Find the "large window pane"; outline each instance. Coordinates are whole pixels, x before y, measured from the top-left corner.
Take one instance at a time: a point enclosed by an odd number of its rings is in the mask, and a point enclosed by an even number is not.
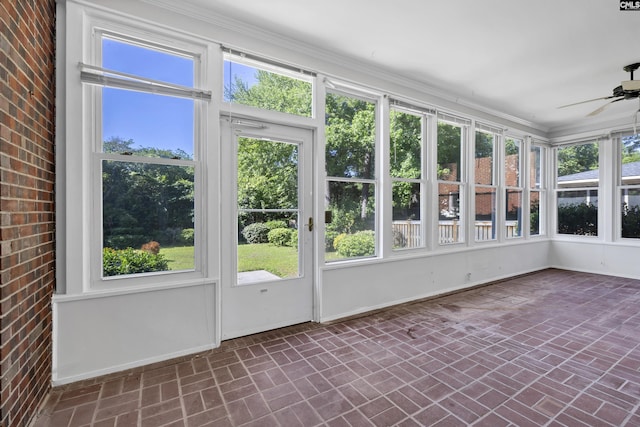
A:
[[[475,193],[475,241],[481,241],[492,240],[496,239],[496,191],[495,187],[490,187],[476,186]]]
[[[298,145],[296,144],[248,138],[238,138],[238,180],[237,196],[239,209],[298,209]]]
[[[541,219],[540,215],[541,211],[541,191],[530,191],[530,235],[538,235],[542,233],[541,224]]]
[[[367,179],[373,179],[375,175],[375,103],[343,95],[328,93],[326,99],[326,176]]]
[[[438,183],[438,190],[439,224],[438,228],[439,236],[439,243],[444,244],[462,242],[464,237],[461,232],[462,221],[460,213],[461,211],[461,192],[462,186],[458,184]]]
[[[598,193],[597,189],[586,189],[584,190],[576,190],[558,191],[557,196],[558,234],[566,234],[598,236],[598,223],[597,219],[598,205]]]
[[[102,91],[102,137],[104,152],[133,153],[139,156],[192,159],[194,154],[194,100],[106,87]],[[102,66],[107,69],[173,84],[194,87],[194,58],[119,40],[104,36],[102,40]]]
[[[532,145],[530,152],[530,172],[529,187],[533,189],[541,189],[543,185],[542,180],[542,164],[543,148],[539,146]]]
[[[622,189],[621,192],[622,207],[621,214],[621,234],[623,238],[640,238],[640,188],[634,188],[632,189]]]
[[[492,134],[477,131],[475,141],[475,183],[485,185],[494,185],[494,172],[493,168],[494,160],[494,135]]]
[[[393,200],[393,245],[394,249],[409,248],[414,248],[423,246],[422,237],[422,223],[420,206],[421,184],[417,183],[395,181],[392,186]]]
[[[192,167],[104,160],[102,164],[102,200],[103,210],[102,219],[104,276],[139,273],[154,271],[185,270],[194,269],[194,172]],[[123,257],[116,256],[115,250],[130,250],[129,254]]]
[[[102,40],[102,66],[107,69],[146,78],[189,87],[194,86],[194,62],[192,57],[175,54],[149,47],[118,40],[104,36]]]
[[[621,207],[621,236],[624,238],[640,238],[640,134],[638,135],[631,135],[621,138],[621,164],[619,181],[620,185]]]
[[[224,60],[224,101],[256,107],[264,109],[308,117],[312,117],[312,82],[296,78],[284,72],[280,73],[231,60]]]
[[[444,181],[451,181],[460,182],[462,174],[462,166],[461,162],[462,154],[462,128],[456,125],[440,121],[438,125],[437,158],[437,171],[438,179]]]
[[[376,255],[375,225],[375,185],[371,183],[334,181],[328,181],[326,197],[329,201],[328,209],[331,213],[331,221],[326,227],[325,245],[326,249],[326,260],[330,261],[349,258],[370,257]]]
[[[133,154],[137,156],[184,159],[193,159],[194,149],[194,100],[112,88],[103,88],[103,152],[126,154]]]
[[[521,187],[521,175],[520,171],[521,157],[521,151],[522,141],[517,139],[509,138],[505,138],[505,185],[509,187]]]
[[[516,189],[506,189],[506,219],[505,230],[507,238],[513,238],[522,236],[522,209],[523,191]]]
[[[422,118],[413,114],[392,110],[390,114],[390,173],[391,177],[400,178],[410,178],[417,179],[421,178],[422,168]]]
[[[599,180],[598,143],[586,143],[559,148],[557,152],[557,221],[559,234],[598,236],[598,223],[597,219],[598,203],[598,186]]]

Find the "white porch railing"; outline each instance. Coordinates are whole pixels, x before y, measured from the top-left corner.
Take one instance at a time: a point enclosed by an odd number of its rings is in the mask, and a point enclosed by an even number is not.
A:
[[[421,221],[393,221],[393,228],[395,245],[405,248],[421,247]],[[438,227],[438,241],[442,244],[459,242],[460,233],[460,222],[455,220],[440,220]],[[494,238],[493,233],[493,225],[491,221],[476,221],[474,229],[474,237],[476,241],[490,240]],[[511,238],[520,236],[518,226],[518,221],[506,221],[506,237]]]

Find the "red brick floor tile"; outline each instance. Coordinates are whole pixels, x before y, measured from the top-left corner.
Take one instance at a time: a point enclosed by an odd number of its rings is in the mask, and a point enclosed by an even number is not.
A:
[[[445,297],[406,304],[364,316],[324,325],[308,323],[224,342],[220,349],[53,389],[49,402],[36,419],[33,427],[124,427],[311,426],[507,426],[640,425],[640,348],[637,339],[640,317],[636,308],[640,303],[640,281],[557,270],[546,270]]]

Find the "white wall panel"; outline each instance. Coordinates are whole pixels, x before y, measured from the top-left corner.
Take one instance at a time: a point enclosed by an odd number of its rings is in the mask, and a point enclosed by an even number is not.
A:
[[[103,296],[90,295],[83,297],[70,297],[56,296],[53,301],[54,319],[54,355],[53,384],[62,384],[122,370],[176,357],[212,348],[216,345],[214,330],[215,298],[215,284],[200,284],[168,289]]]
[[[482,247],[460,252],[432,254],[421,257],[337,265],[324,268],[321,273],[322,321],[327,321],[417,299],[441,294],[520,274],[547,268],[549,264],[548,251],[550,242],[546,240],[500,246]]]
[[[551,243],[550,266],[564,269],[640,279],[640,247],[622,243],[606,243],[599,241],[589,241],[589,239],[580,239],[580,241],[564,241],[556,240]]]

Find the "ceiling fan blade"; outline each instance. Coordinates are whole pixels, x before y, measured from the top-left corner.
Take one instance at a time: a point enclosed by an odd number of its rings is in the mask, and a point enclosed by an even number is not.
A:
[[[591,102],[602,100],[610,99],[614,97],[615,96],[606,96],[608,97],[603,97],[587,100],[575,103],[565,105],[557,107],[559,109],[573,106]]]
[[[620,98],[614,100],[607,103],[603,105],[597,109],[593,111],[587,115],[589,117],[594,116],[600,113],[611,104],[615,102],[620,101],[625,99],[624,97],[620,97]]]

